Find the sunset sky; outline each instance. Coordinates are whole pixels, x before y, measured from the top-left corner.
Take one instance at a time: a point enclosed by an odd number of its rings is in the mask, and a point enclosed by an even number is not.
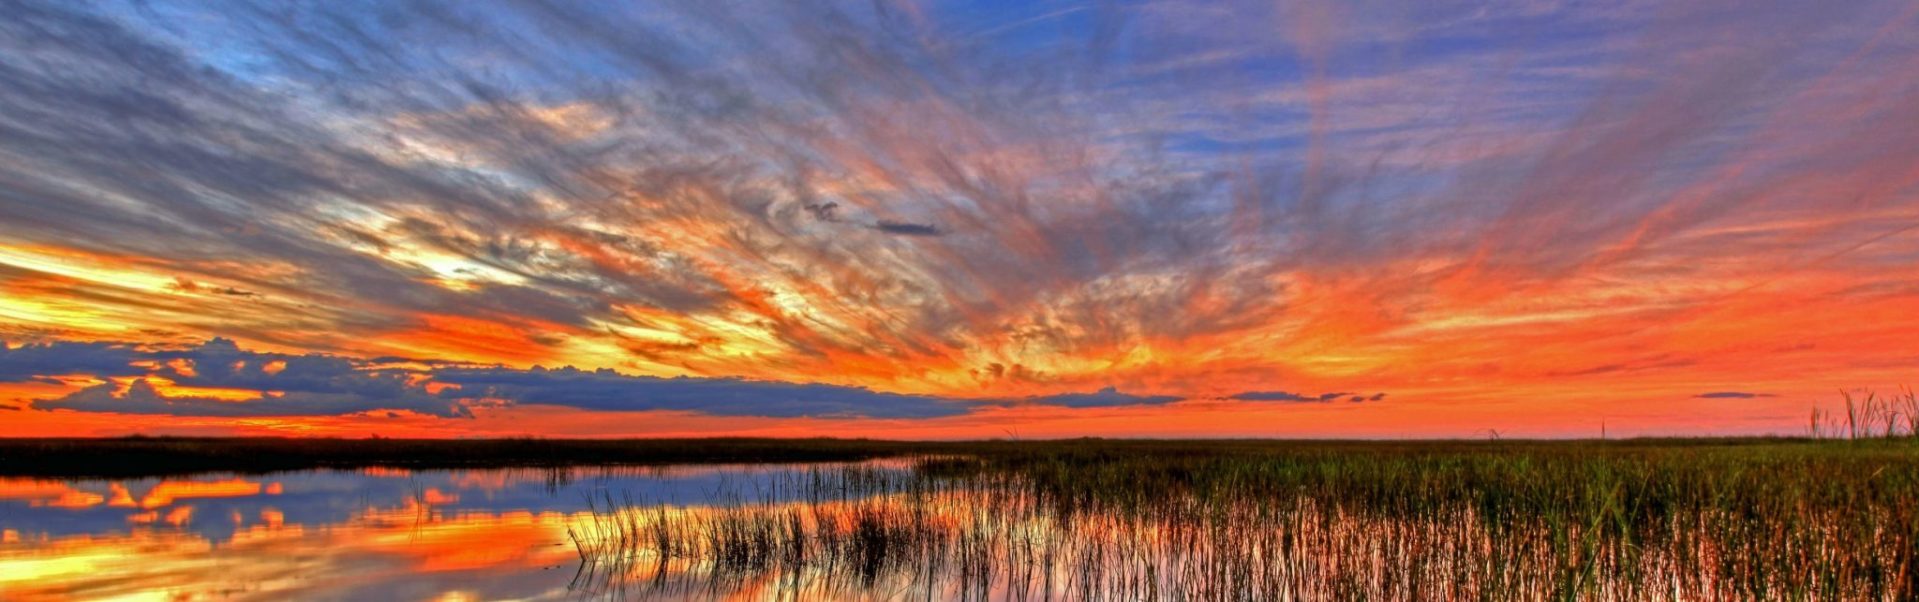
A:
[[[1919,385],[1919,3],[1706,1],[913,3],[869,2],[480,3],[0,2],[0,436],[186,434],[371,436],[820,436],[912,438],[1123,436],[1446,437],[1708,434],[1805,433],[1809,413],[1849,391]]]

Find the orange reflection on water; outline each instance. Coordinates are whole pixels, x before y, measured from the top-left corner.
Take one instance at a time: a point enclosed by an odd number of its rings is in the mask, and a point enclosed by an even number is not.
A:
[[[422,491],[418,499],[419,503],[427,505],[444,505],[457,503],[460,499],[460,495],[456,493],[447,493],[436,487],[429,487]]]
[[[148,510],[172,505],[177,499],[192,498],[215,498],[259,496],[263,493],[276,494],[280,491],[277,483],[270,487],[259,482],[235,478],[216,481],[163,481],[147,492],[140,502],[140,507]]]
[[[126,484],[118,482],[109,483],[107,494],[82,489],[68,483],[18,478],[0,478],[0,500],[23,500],[31,507],[82,509],[101,506],[142,510],[126,516],[129,524],[162,523],[178,527],[188,524],[193,520],[193,508],[188,505],[176,505],[180,500],[202,498],[227,498],[282,494],[283,486],[277,482],[268,484],[236,478],[211,481],[175,480],[162,481],[155,485],[136,501]],[[430,503],[451,503],[459,497],[432,490],[427,493]]]
[[[577,557],[573,548],[564,546],[567,524],[578,517],[564,513],[516,511],[495,514],[473,513],[431,519],[423,522],[417,514],[404,510],[381,511],[371,510],[361,517],[368,527],[345,546],[357,551],[406,559],[408,569],[415,572],[442,572],[486,569],[543,568],[562,564],[570,557]]]
[[[0,535],[0,600],[57,601],[129,598],[152,599],[573,599],[581,593],[571,587],[581,558],[574,542],[599,522],[576,502],[578,490],[561,495],[553,488],[607,474],[606,469],[567,469],[413,474],[417,481],[367,489],[367,496],[345,505],[336,475],[322,475],[312,483],[288,476],[287,485],[244,477],[203,477],[190,479],[58,482],[0,479],[0,498],[18,506],[81,498],[91,505],[87,511],[44,511],[39,517],[73,516],[76,523],[38,522],[31,517]],[[703,558],[646,550],[646,565],[599,584],[617,587],[641,575],[694,584],[713,577],[713,567]],[[592,481],[591,491],[614,490],[623,482],[643,488],[657,481],[708,479],[724,483],[738,466],[635,469],[617,473],[634,480]],[[810,524],[845,533],[856,531],[855,515],[875,506],[826,501],[808,505],[780,502],[771,506],[782,512],[804,512]],[[701,506],[668,506],[647,516],[687,527],[728,524],[738,511]],[[695,599],[732,592],[757,600],[791,586],[768,575],[739,575],[743,580]],[[965,516],[938,504],[921,507],[925,520],[952,528]],[[558,505],[542,510],[542,501],[523,501],[541,484]]]
[[[360,474],[374,477],[395,478],[404,478],[412,475],[412,471],[407,469],[381,466],[371,466],[360,469]]]
[[[407,599],[476,599],[573,597],[569,584],[580,557],[568,532],[585,532],[594,522],[591,513],[547,511],[461,512],[437,508],[429,500],[441,493],[425,493],[399,507],[369,507],[334,525],[291,524],[278,509],[262,509],[257,522],[240,527],[228,540],[217,541],[183,528],[196,518],[191,504],[133,514],[129,533],[65,536],[8,532],[0,543],[0,598],[32,602],[132,598],[177,599],[345,599],[408,592]],[[647,549],[648,561],[615,579],[657,578],[695,581],[711,577],[712,568],[697,558],[665,557]],[[824,520],[832,530],[852,530],[852,515],[872,506],[829,502],[813,506],[778,504],[780,511],[807,509],[808,520]],[[729,510],[706,507],[667,507],[648,515],[675,525],[697,525],[725,519]],[[791,586],[770,575],[755,575],[727,587],[736,596],[757,599]],[[965,514],[941,503],[923,508],[929,520],[956,525]]]
[[[110,485],[110,489],[112,496],[108,504],[112,507],[133,508],[139,505],[134,501],[130,493],[123,484],[117,482]]]
[[[245,599],[338,598],[365,591],[380,592],[382,581],[396,583],[422,574],[473,571],[490,579],[527,572],[548,583],[557,576],[539,572],[566,565],[578,555],[565,542],[566,525],[582,517],[560,513],[507,512],[447,515],[414,509],[369,509],[342,523],[319,528],[286,523],[278,511],[262,510],[261,523],[241,530],[223,544],[177,528],[141,526],[126,534],[37,537],[10,532],[0,546],[0,599],[38,602],[134,597],[166,599],[241,598]],[[180,506],[159,518],[158,523],[177,526],[191,520],[191,506]]]
[[[106,502],[106,497],[100,494],[76,489],[64,483],[12,478],[0,478],[0,500],[23,500],[36,507],[86,508]]]

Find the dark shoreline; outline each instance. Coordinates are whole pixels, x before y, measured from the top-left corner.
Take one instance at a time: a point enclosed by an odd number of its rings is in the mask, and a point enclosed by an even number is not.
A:
[[[398,439],[129,437],[121,438],[0,438],[0,476],[69,478],[173,476],[202,473],[268,473],[310,469],[386,467],[416,469],[527,468],[594,465],[639,466],[681,464],[843,462],[912,455],[963,454],[986,456],[1062,455],[1094,460],[1108,454],[1173,456],[1231,454],[1496,452],[1501,453],[1631,453],[1635,449],[1793,444],[1830,445],[1835,441],[1776,437],[1627,439],[1623,440],[1265,440],[1081,439],[1006,441],[909,441],[819,438],[797,439],[741,438],[663,439]]]
[[[0,439],[0,476],[70,478],[172,476],[202,473],[265,473],[327,468],[342,469],[385,467],[413,469],[530,468],[584,465],[635,465],[856,461],[909,453],[914,443],[821,439],[681,439],[603,440],[512,438],[496,439],[350,439],[130,437],[98,439]]]

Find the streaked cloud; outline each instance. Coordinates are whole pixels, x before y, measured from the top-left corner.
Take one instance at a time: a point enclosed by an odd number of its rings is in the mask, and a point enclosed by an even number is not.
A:
[[[1804,3],[1204,3],[1161,1],[979,8],[965,3],[749,4],[13,2],[0,34],[0,339],[34,344],[7,350],[0,379],[32,390],[33,406],[218,416],[246,410],[329,416],[391,410],[453,418],[480,408],[418,379],[492,390],[491,403],[734,416],[984,420],[1008,403],[1110,414],[1124,410],[1199,411],[1181,399],[1257,403],[1394,399],[1351,411],[1411,412],[1420,407],[1482,407],[1544,423],[1563,420],[1596,385],[1655,400],[1758,387],[1789,399],[1803,391],[1896,383],[1919,359],[1904,349],[1919,321],[1919,74],[1918,9],[1902,2]],[[130,361],[194,360],[285,361],[284,373],[127,367]],[[1646,419],[1696,425],[1732,418],[1707,413],[1683,419],[1646,401]],[[453,362],[400,367],[373,358],[440,358]],[[237,403],[191,387],[259,393]]]

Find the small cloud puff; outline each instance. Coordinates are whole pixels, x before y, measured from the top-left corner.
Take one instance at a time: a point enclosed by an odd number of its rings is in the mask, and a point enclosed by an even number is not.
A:
[[[1226,397],[1230,400],[1260,402],[1310,403],[1328,403],[1343,398],[1350,403],[1373,402],[1381,401],[1386,397],[1387,393],[1375,393],[1370,395],[1348,392],[1330,392],[1312,395],[1276,390],[1272,391],[1248,391]]]
[[[1166,395],[1151,396],[1122,393],[1113,386],[1107,386],[1093,393],[1070,393],[1028,398],[1029,403],[1075,408],[1113,407],[1146,405],[1161,405],[1180,400],[1183,397]]]
[[[1694,396],[1695,398],[1708,399],[1747,399],[1771,397],[1777,397],[1773,394],[1731,391],[1720,391],[1703,393]]]

